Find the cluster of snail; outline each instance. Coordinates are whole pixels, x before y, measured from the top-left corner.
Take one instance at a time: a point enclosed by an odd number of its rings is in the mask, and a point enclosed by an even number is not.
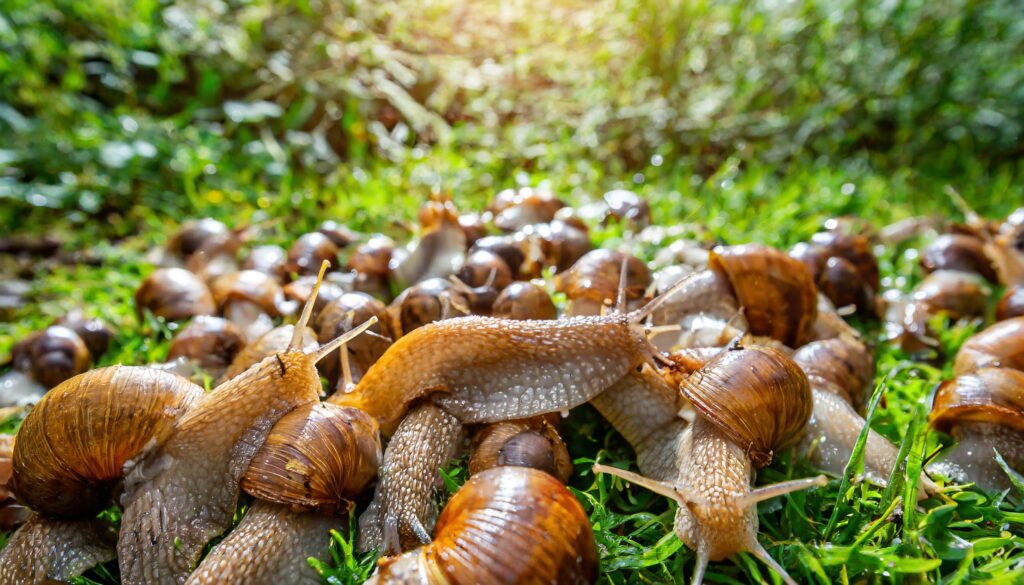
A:
[[[943,478],[999,490],[1008,481],[990,451],[997,450],[1011,467],[1024,470],[1024,351],[1020,351],[1024,277],[1024,209],[1001,222],[972,221],[939,238],[920,256],[929,276],[906,300],[883,293],[872,240],[885,237],[850,221],[830,221],[813,239],[786,252],[760,245],[722,246],[686,239],[665,246],[649,266],[631,245],[658,240],[666,231],[651,224],[649,205],[630,191],[612,191],[600,202],[574,209],[544,190],[503,190],[482,214],[460,214],[449,199],[432,199],[420,211],[418,236],[403,247],[382,235],[360,236],[331,221],[285,248],[251,244],[255,228],[232,229],[210,218],[186,224],[152,259],[160,266],[142,282],[134,298],[140,317],[150,313],[177,331],[165,363],[87,369],[111,339],[100,324],[79,317],[28,338],[15,349],[14,369],[43,387],[11,445],[0,444],[0,492],[31,510],[0,554],[0,583],[34,583],[67,579],[116,558],[123,584],[319,583],[307,558],[327,559],[330,531],[375,481],[373,496],[359,517],[358,547],[381,553],[373,583],[591,583],[598,576],[598,552],[584,508],[564,485],[575,471],[558,430],[560,415],[589,402],[635,450],[639,473],[597,464],[593,471],[617,476],[678,501],[674,532],[697,556],[693,582],[701,583],[707,564],[750,551],[791,584],[793,580],[758,541],[758,501],[827,483],[824,475],[755,488],[756,473],[791,445],[824,473],[842,474],[864,429],[864,392],[875,376],[872,349],[843,316],[891,316],[892,338],[916,350],[934,343],[922,315],[977,316],[987,304],[983,279],[1009,287],[994,324],[967,342],[956,359],[956,376],[937,391],[931,423],[958,440],[958,447],[928,471]],[[883,484],[899,461],[898,449],[883,436],[867,431],[865,479]],[[438,472],[468,451],[471,477],[437,515]],[[631,236],[618,250],[593,249],[588,224],[618,221]],[[100,513],[117,502],[123,511],[118,530]],[[925,496],[937,493],[939,486],[927,475],[918,482]],[[552,298],[552,289],[566,297],[561,311]],[[236,525],[241,492],[249,502]]]

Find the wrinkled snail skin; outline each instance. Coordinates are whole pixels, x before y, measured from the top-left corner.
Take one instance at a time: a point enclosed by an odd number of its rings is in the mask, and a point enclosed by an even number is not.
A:
[[[125,464],[149,447],[166,437],[176,420],[203,396],[202,389],[179,376],[145,367],[113,366],[90,371],[71,379],[51,390],[26,417],[19,430],[13,453],[11,487],[17,498],[36,511],[52,516],[69,518],[94,515],[109,504],[112,490],[124,474]]]
[[[442,485],[438,469],[448,466],[457,454],[463,437],[463,427],[458,418],[429,403],[413,408],[402,421],[390,441],[379,472],[380,478],[372,501],[359,520],[360,530],[359,548],[364,551],[378,549],[384,554],[396,554],[413,547],[429,542],[436,518],[435,490]]]
[[[117,558],[114,548],[116,533],[107,523],[96,519],[74,520],[63,520],[51,519],[36,515],[31,518],[12,535],[0,554],[0,582],[12,585],[34,585],[56,581],[65,582],[97,565]]]
[[[517,321],[482,317],[454,318],[425,325],[400,338],[367,373],[351,393],[331,396],[329,402],[359,408],[377,418],[385,435],[390,435],[413,400],[432,395],[433,402],[455,416],[464,424],[526,418],[549,412],[566,410],[585,402],[609,387],[634,367],[650,359],[652,352],[636,313],[601,317],[581,317],[558,320]]]
[[[340,523],[334,512],[344,511],[350,504],[348,499],[360,493],[376,474],[381,450],[376,424],[363,412],[329,405],[316,404],[298,408],[280,419],[248,468],[242,481],[242,489],[257,498],[236,528],[208,554],[186,583],[197,585],[236,583],[251,585],[276,585],[282,583],[320,583],[320,577],[306,560],[311,557],[326,561],[329,557],[330,530]]]
[[[973,482],[986,491],[997,492],[1011,488],[1011,482],[995,459],[995,452],[999,453],[1010,467],[1018,471],[1024,470],[1024,372],[1006,367],[983,367],[967,374],[963,374],[940,384],[935,395],[929,421],[934,429],[948,433],[958,442],[941,460],[929,466],[929,471],[940,473],[959,483]]]
[[[994,324],[969,338],[961,347],[954,361],[953,374],[957,376],[988,366],[996,366],[1024,371],[1024,317],[1014,317]]]
[[[676,452],[687,422],[678,416],[677,393],[662,376],[649,367],[645,367],[642,371],[629,373],[604,392],[593,398],[590,402],[599,412],[626,440],[636,452],[638,467],[645,476],[666,481],[673,479],[677,475]]]
[[[236,507],[240,479],[276,421],[296,407],[316,402],[321,387],[315,367],[316,356],[294,348],[272,355],[202,397],[175,425],[167,441],[136,464],[126,479],[126,493],[122,500],[124,510],[118,549],[123,582],[127,584],[182,584],[195,565],[206,543],[229,528]]]
[[[518,420],[494,423],[481,430],[474,436],[472,444],[472,455],[469,462],[469,471],[471,475],[497,466],[508,466],[529,467],[550,473],[563,482],[567,482],[573,471],[571,457],[555,426],[559,415],[554,414]]]
[[[433,542],[397,557],[381,560],[377,571],[368,583],[374,585],[474,585],[483,583],[499,585],[584,585],[596,582],[598,575],[598,556],[591,526],[578,500],[558,479],[542,471],[519,467],[496,467],[472,476],[447,504],[440,517]]]

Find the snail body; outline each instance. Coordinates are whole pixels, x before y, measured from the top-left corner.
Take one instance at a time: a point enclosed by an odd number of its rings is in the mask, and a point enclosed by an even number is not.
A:
[[[0,582],[11,584],[29,584],[59,582],[67,582],[97,565],[117,558],[114,548],[116,533],[105,521],[95,519],[73,520],[52,519],[34,515],[13,534],[0,552]]]
[[[507,584],[569,584],[592,583],[597,580],[597,551],[589,521],[575,496],[554,477],[542,471],[520,467],[495,467],[472,476],[447,504],[439,519],[434,538],[429,544],[394,558],[381,561],[378,571],[370,580],[370,584],[467,585],[482,583]]]

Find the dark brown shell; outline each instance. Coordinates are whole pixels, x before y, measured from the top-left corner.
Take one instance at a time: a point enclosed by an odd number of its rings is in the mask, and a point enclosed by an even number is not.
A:
[[[975,274],[962,271],[939,270],[930,274],[918,284],[912,295],[912,300],[930,314],[944,313],[953,320],[983,316],[989,300],[989,291],[980,277]]]
[[[167,244],[167,249],[183,258],[187,258],[200,251],[211,253],[216,252],[234,244],[233,240],[237,240],[237,235],[223,223],[211,218],[203,218],[203,219],[186,222]]]
[[[333,244],[340,249],[347,247],[358,238],[357,234],[343,224],[332,220],[326,220],[318,226],[317,231],[330,239]]]
[[[874,378],[874,362],[872,353],[863,343],[843,337],[838,337],[810,343],[802,347],[793,354],[792,358],[805,372],[812,386],[829,391],[836,392],[857,409],[862,405],[866,388]]]
[[[476,241],[486,236],[487,232],[486,224],[480,214],[474,213],[467,213],[459,216],[458,223],[464,234],[468,246],[472,246]]]
[[[392,332],[387,328],[386,307],[383,303],[367,294],[355,292],[346,294],[325,306],[317,318],[316,327],[319,343],[325,344],[372,318],[377,316],[378,322],[370,327],[369,331],[391,338]],[[361,375],[380,358],[390,345],[390,341],[371,335],[361,335],[347,344],[348,352],[357,377]],[[319,362],[318,366],[329,380],[336,384],[341,376],[338,352],[333,353]]]
[[[170,321],[184,320],[199,315],[215,315],[216,305],[208,286],[198,277],[189,271],[179,268],[162,268],[155,271],[146,278],[135,293],[136,311],[141,320],[144,308],[150,310],[154,315]]]
[[[522,244],[516,240],[514,236],[508,235],[504,236],[486,236],[481,238],[474,243],[470,250],[470,254],[480,251],[486,251],[494,253],[503,259],[511,270],[514,278],[518,276],[525,260],[525,255]]]
[[[998,303],[996,310],[996,320],[1005,320],[1015,317],[1024,316],[1024,286],[1015,286],[1008,289]]]
[[[29,374],[38,382],[47,388],[51,388],[87,370],[91,363],[92,357],[84,341],[72,330],[66,327],[54,325],[32,336],[27,346],[25,357],[15,357],[16,362],[27,361]]]
[[[491,251],[479,250],[469,254],[462,267],[456,275],[461,281],[470,287],[479,287],[491,280],[491,274],[494,274],[492,286],[497,291],[504,289],[512,280],[511,270],[506,262],[499,256]]]
[[[402,569],[409,569],[409,561],[416,563],[428,581],[456,585],[573,585],[596,582],[598,574],[598,557],[591,525],[579,502],[569,490],[551,475],[534,469],[518,467],[497,467],[472,476],[447,504],[439,517],[433,543],[397,558],[380,562],[379,583],[401,583]]]
[[[323,261],[328,260],[332,266],[337,266],[339,249],[330,238],[319,232],[311,232],[301,236],[293,243],[288,252],[288,269],[292,272],[302,275],[316,275]]]
[[[521,276],[534,277],[539,276],[539,270],[546,266],[554,267],[557,272],[566,270],[593,248],[589,236],[586,232],[564,221],[555,220],[548,223],[535,224],[526,226],[515,233],[515,237],[527,251],[524,266],[521,270]],[[538,248],[532,252],[535,257],[531,259],[531,248]]]
[[[364,274],[385,277],[390,273],[389,264],[395,249],[395,242],[384,235],[376,234],[364,243],[358,246],[346,264],[346,268]]]
[[[200,387],[179,376],[161,370],[142,367],[114,366],[93,370],[75,377],[54,388],[33,408],[23,422],[16,439],[13,460],[12,490],[19,500],[39,512],[60,517],[90,517],[108,505],[112,488],[122,478],[124,465],[154,441],[158,444],[166,437],[174,423],[204,393]]]
[[[682,383],[679,388],[699,414],[709,420],[747,450],[753,464],[759,468],[769,464],[778,448],[795,438],[804,427],[811,414],[812,400],[808,378],[800,367],[791,359],[775,349],[762,346],[746,348],[736,346],[720,353]]]
[[[1024,370],[1024,321],[1024,317],[1014,317],[994,324],[969,338],[961,347],[954,362],[953,375],[961,375],[982,367],[991,366]]]
[[[829,257],[838,257],[849,261],[855,268],[867,286],[878,292],[880,285],[880,278],[877,260],[872,252],[870,241],[865,237],[861,235],[845,233],[840,230],[832,230],[815,234],[811,239],[812,244],[822,246],[827,252]]]
[[[390,307],[391,318],[390,331],[400,337],[422,326],[449,316],[462,316],[459,307],[469,307],[469,301],[461,290],[445,279],[431,278],[407,289],[397,297]]]
[[[715,249],[710,255],[709,267],[725,275],[732,287],[739,304],[743,307],[750,334],[769,336],[782,342],[791,347],[797,347],[811,339],[813,327],[817,316],[817,295],[811,273],[805,264],[775,249],[765,246],[753,244]]]
[[[278,420],[242,478],[241,487],[248,493],[260,499],[301,509],[332,513],[347,509],[350,499],[360,494],[376,474],[381,458],[381,448],[377,424],[370,416],[356,409],[326,404],[300,406]]]
[[[929,420],[933,427],[944,432],[949,432],[952,427],[961,422],[982,422],[1003,425],[1024,433],[1024,372],[1007,368],[986,367],[942,383],[937,390]]]
[[[277,281],[282,282],[288,277],[287,257],[287,253],[282,247],[275,245],[262,245],[253,248],[240,267],[244,270],[255,270],[271,276]]]
[[[469,464],[470,474],[476,474],[496,466],[510,466],[529,467],[553,474],[563,483],[567,482],[573,471],[572,462],[566,447],[556,429],[557,419],[557,414],[512,421],[499,422],[487,426],[477,433],[473,439],[472,454]]]
[[[649,224],[651,220],[651,214],[650,207],[647,201],[634,192],[626,190],[615,190],[604,193],[603,199],[608,208],[604,222],[613,221],[627,221],[633,223],[639,227],[643,227]]]
[[[985,251],[984,242],[979,238],[962,234],[945,234],[940,236],[924,249],[920,261],[922,268],[930,273],[939,270],[954,270],[968,272],[980,275],[986,280],[992,283],[998,283],[998,275]]]
[[[280,316],[280,308],[284,299],[282,288],[276,280],[265,273],[253,270],[244,270],[218,277],[212,284],[211,288],[215,302],[222,310],[229,304],[235,301],[246,301],[258,306],[264,312],[273,317]]]
[[[98,318],[88,318],[81,309],[74,309],[53,323],[74,330],[83,341],[94,359],[97,359],[106,352],[114,336],[114,332],[106,322]]]
[[[312,275],[300,277],[284,286],[283,290],[284,298],[295,303],[299,306],[304,306],[317,280],[318,276]],[[335,282],[325,279],[321,284],[318,294],[314,302],[314,308],[311,315],[313,319],[329,304],[342,297],[346,292],[344,288]]]
[[[565,293],[569,300],[588,299],[598,303],[615,301],[619,290],[622,265],[626,263],[626,278],[625,282],[626,298],[632,300],[642,298],[652,282],[652,275],[647,265],[634,256],[613,250],[599,249],[588,252],[582,257],[568,270],[555,276],[555,286],[557,291]]]
[[[557,211],[566,205],[547,191],[536,191],[530,188],[524,188],[511,194],[509,189],[498,194],[491,208],[495,212],[494,225],[505,232],[513,232],[529,225],[545,223],[552,221]]]
[[[219,371],[227,367],[244,346],[245,342],[242,332],[236,325],[220,317],[201,316],[194,319],[190,324],[175,335],[166,360],[171,361],[182,357],[194,360],[202,369],[210,371]]]
[[[826,262],[817,280],[818,289],[826,295],[835,307],[842,307],[853,306],[861,310],[869,308],[871,296],[870,290],[852,264],[846,259],[839,257],[831,257]]]
[[[537,319],[557,319],[557,310],[549,294],[542,286],[529,282],[517,281],[510,284],[497,296],[492,308],[492,317],[520,320]]]

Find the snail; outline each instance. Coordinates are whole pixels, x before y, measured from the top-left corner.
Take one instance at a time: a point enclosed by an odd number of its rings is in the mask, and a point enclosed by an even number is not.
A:
[[[350,275],[341,276],[338,272],[334,272],[327,275],[319,290],[315,303],[313,313],[311,318],[315,321],[323,307],[336,300],[346,293],[346,281]],[[283,288],[284,295],[287,300],[300,306],[304,305],[316,283],[317,276],[302,276],[287,284]],[[335,275],[339,275],[339,278],[330,278]]]
[[[505,235],[501,236],[486,236],[479,239],[473,244],[469,251],[470,256],[478,252],[490,252],[501,258],[509,268],[513,278],[530,277],[534,275],[524,275],[522,271],[526,260],[526,256],[523,243],[516,240],[515,235]]]
[[[115,334],[108,324],[101,319],[87,317],[81,309],[73,309],[55,321],[54,325],[62,326],[72,330],[83,340],[93,359],[97,359],[105,354]]]
[[[870,313],[875,310],[874,296],[880,285],[879,268],[866,237],[833,230],[815,234],[808,243],[797,244],[788,252],[791,256],[805,263],[811,270],[816,285],[836,307],[854,307],[862,313]]]
[[[467,245],[472,246],[477,241],[487,235],[487,228],[484,220],[479,213],[466,213],[459,215],[458,222],[466,238]]]
[[[573,472],[572,462],[569,453],[556,428],[558,414],[554,414],[519,420],[498,422],[484,427],[473,437],[472,454],[469,463],[469,474],[477,474],[487,469],[500,466],[529,467],[550,473],[565,484]]]
[[[680,324],[683,335],[693,331],[696,325],[719,331],[729,324],[752,335],[771,337],[790,347],[797,347],[813,339],[818,301],[811,272],[804,263],[772,248],[755,244],[718,248],[710,254],[708,268],[684,277],[685,285],[662,310],[653,315],[654,325]],[[653,341],[658,348],[669,349],[680,341],[672,336],[656,336]],[[699,321],[711,321],[716,327]]]
[[[557,219],[547,223],[538,223],[525,226],[514,233],[513,237],[524,251],[524,261],[520,269],[520,277],[531,278],[539,277],[544,267],[551,267],[557,272],[567,270],[585,254],[591,250],[592,246],[588,233],[577,224]]]
[[[597,249],[589,252],[582,257],[568,270],[555,276],[555,287],[557,291],[565,293],[569,302],[566,308],[566,315],[596,315],[601,313],[606,303],[615,300],[619,290],[624,292],[627,308],[641,302],[652,280],[650,271],[644,263],[634,256],[606,249]]]
[[[288,278],[289,270],[287,265],[288,259],[287,253],[282,247],[275,245],[261,245],[252,249],[240,266],[241,270],[254,270],[269,275],[279,282],[283,282]]]
[[[340,248],[326,234],[319,232],[310,232],[299,237],[288,250],[287,263],[288,271],[300,275],[316,275],[318,270],[324,261],[336,263]]]
[[[998,303],[995,316],[997,320],[1006,320],[1015,317],[1024,316],[1024,285],[1009,287]]]
[[[493,252],[485,250],[477,250],[469,254],[461,268],[455,276],[469,287],[480,287],[490,282],[494,289],[499,292],[509,285],[513,279],[512,271],[507,263],[499,256]]]
[[[1011,368],[1024,371],[1024,317],[1014,317],[996,323],[970,337],[961,347],[954,360],[953,369],[954,377],[988,366]]]
[[[320,578],[307,562],[310,557],[327,560],[330,531],[336,522],[335,513],[346,511],[351,504],[349,499],[359,494],[376,474],[381,450],[376,423],[361,411],[327,404],[310,404],[293,410],[277,422],[242,477],[241,488],[256,499],[239,523],[226,538],[214,547],[187,580],[190,585],[216,584],[228,581],[247,584],[320,583]]]
[[[1011,481],[995,459],[995,452],[999,453],[1010,467],[1018,471],[1024,470],[1024,376],[1024,372],[1006,367],[983,367],[944,382],[938,387],[929,419],[932,428],[952,435],[957,442],[941,461],[931,464],[928,468],[930,472],[937,472],[960,483],[973,482],[986,491],[995,492],[1011,489]]]
[[[557,315],[557,310],[547,291],[542,287],[531,282],[516,281],[511,283],[499,293],[492,306],[492,316],[499,318],[519,320],[536,319],[555,319]]]
[[[135,293],[136,312],[140,319],[146,309],[156,316],[171,321],[183,320],[200,315],[215,315],[217,307],[212,294],[207,286],[198,276],[182,268],[159,268],[145,279]]]
[[[244,270],[225,275],[215,280],[210,287],[215,301],[225,317],[241,329],[247,341],[253,341],[274,327],[273,320],[288,311],[282,289],[274,278],[264,273],[253,270]]]
[[[634,192],[626,190],[612,190],[604,194],[602,198],[607,208],[603,222],[607,224],[611,221],[628,222],[639,228],[647,227],[651,220],[651,211],[648,202]]]
[[[469,312],[469,300],[466,295],[465,287],[459,287],[449,280],[440,278],[431,278],[409,288],[402,292],[388,308],[389,320],[389,329],[397,339],[432,322],[451,317],[459,313],[465,314]]]
[[[591,526],[578,500],[559,480],[545,472],[529,468],[501,466],[475,474],[451,499],[441,513],[433,540],[424,546],[399,556],[379,561],[379,568],[368,584],[468,585],[482,583],[507,584],[543,584],[572,585],[596,582],[598,567],[597,551]]]
[[[364,293],[354,292],[345,294],[326,305],[317,318],[316,325],[318,340],[322,343],[327,343],[331,340],[374,317],[378,319],[377,323],[367,330],[367,335],[355,339],[338,350],[337,355],[331,355],[320,362],[321,370],[330,382],[338,391],[347,391],[346,383],[360,380],[364,374],[383,354],[391,344],[390,333],[386,326],[386,307],[382,302]],[[343,371],[347,364],[351,364],[351,369],[346,375]],[[346,353],[350,360],[342,359],[342,353]]]
[[[389,263],[392,279],[401,287],[413,285],[434,278],[446,278],[459,270],[463,263],[467,245],[466,236],[459,224],[457,211],[450,200],[435,200],[429,202],[420,209],[419,216],[422,231],[418,240],[412,242],[404,248],[396,248]]]
[[[181,226],[177,232],[167,243],[166,248],[169,252],[186,261],[198,253],[203,252],[212,256],[218,253],[225,252],[232,254],[236,251],[244,239],[245,229],[233,230],[220,221],[210,218],[205,218],[198,220],[188,221]]]
[[[518,419],[567,410],[593,398],[641,364],[652,362],[654,353],[642,323],[686,282],[638,310],[625,314],[552,320],[520,321],[480,317],[463,317],[429,323],[398,339],[369,370],[351,393],[333,395],[328,402],[359,408],[376,418],[384,435],[393,437],[386,451],[374,502],[360,520],[362,531],[369,536],[361,545],[369,548],[387,543],[386,552],[393,552],[397,543],[404,547],[429,537],[432,501],[429,490],[439,467],[447,463],[459,442],[463,425]],[[406,414],[411,405],[418,404],[414,413]]]
[[[99,519],[71,520],[52,519],[39,516],[33,516],[12,535],[0,553],[0,582],[11,584],[26,584],[68,582],[95,566],[116,559],[115,547],[116,533],[108,523]]]
[[[295,336],[296,326],[290,325],[281,325],[271,330],[253,342],[245,345],[236,355],[218,380],[218,384],[223,383],[236,377],[266,358],[286,350]],[[308,353],[317,351],[317,336],[315,331],[308,327],[304,327],[299,330],[301,350]]]
[[[733,344],[708,362],[695,374],[685,379],[679,388],[698,413],[694,422],[683,432],[677,453],[677,475],[669,480],[650,479],[627,471],[598,464],[594,472],[610,473],[679,502],[675,523],[675,534],[697,554],[693,583],[701,583],[708,562],[724,559],[745,551],[755,555],[791,584],[796,583],[757,541],[758,521],[756,503],[782,494],[826,484],[825,476],[791,481],[754,489],[751,484],[757,469],[769,464],[777,450],[797,437],[811,415],[812,401],[809,381],[799,366],[783,354],[771,348]]]
[[[547,223],[553,220],[556,212],[566,205],[549,192],[537,190],[528,187],[517,190],[507,189],[497,194],[489,209],[494,213],[494,225],[504,232],[514,232],[530,225]]]
[[[200,316],[193,319],[189,325],[179,331],[174,337],[168,352],[167,361],[174,364],[180,363],[183,367],[175,370],[185,369],[185,374],[197,368],[215,379],[221,376],[246,344],[241,330],[231,322],[219,317]]]
[[[166,440],[137,460],[126,477],[118,555],[123,581],[127,585],[143,583],[181,583],[193,569],[206,543],[230,527],[242,476],[277,421],[295,408],[318,403],[321,386],[315,363],[372,325],[373,319],[313,352],[302,351],[302,339],[316,296],[314,289],[285,349],[269,356],[199,398],[181,419],[175,423]],[[326,261],[321,267],[321,278],[327,267]]]
[[[347,247],[358,239],[358,235],[343,224],[332,220],[325,220],[318,226],[317,231],[327,237],[339,250]]]
[[[12,348],[12,362],[15,368],[29,373],[32,378],[47,388],[51,388],[70,378],[87,370],[92,362],[92,355],[82,338],[70,328],[54,324],[42,331],[32,334]]]
[[[394,241],[384,235],[378,234],[370,237],[365,243],[358,245],[346,264],[346,269],[356,273],[355,290],[376,296],[390,298],[389,281],[389,265],[396,247]]]

